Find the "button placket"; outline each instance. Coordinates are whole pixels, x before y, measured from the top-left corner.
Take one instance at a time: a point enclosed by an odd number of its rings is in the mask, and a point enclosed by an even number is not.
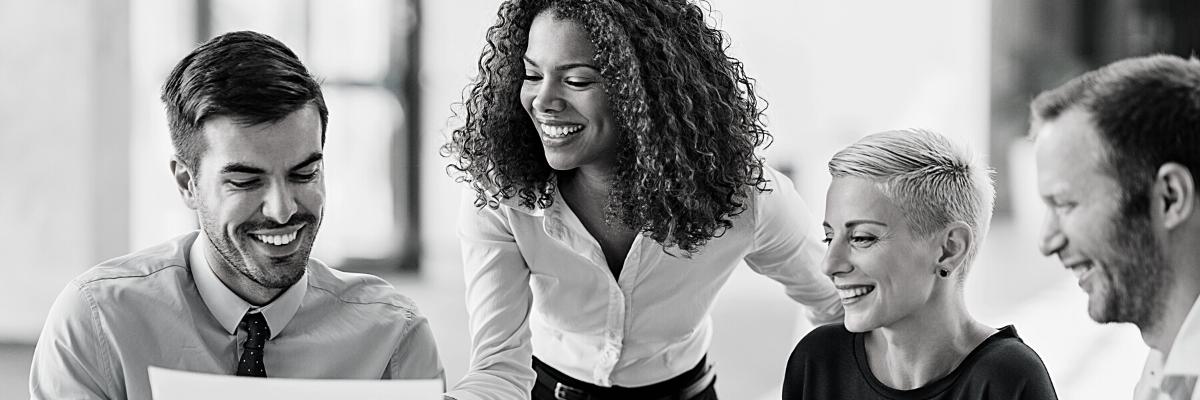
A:
[[[605,336],[605,342],[598,361],[593,370],[593,377],[597,384],[603,386],[611,386],[611,374],[620,356],[625,322],[625,297],[615,280],[610,275]]]

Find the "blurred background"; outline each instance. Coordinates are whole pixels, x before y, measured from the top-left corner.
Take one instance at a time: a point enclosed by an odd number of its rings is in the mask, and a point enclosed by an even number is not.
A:
[[[50,305],[69,280],[103,260],[157,244],[196,228],[195,216],[180,202],[167,168],[171,149],[158,89],[172,66],[199,43],[226,31],[248,29],[268,33],[289,45],[322,80],[330,113],[326,154],[328,205],[315,256],[338,268],[381,275],[418,303],[434,328],[451,386],[466,372],[469,350],[459,245],[453,229],[460,188],[448,175],[438,149],[455,123],[453,106],[474,74],[485,30],[494,22],[497,0],[0,0],[0,170],[7,172],[0,193],[0,343],[0,398],[25,398],[31,353]],[[834,152],[868,134],[893,128],[924,127],[951,136],[982,154],[997,171],[998,199],[992,230],[968,284],[967,297],[974,316],[995,327],[1015,324],[1028,344],[1041,354],[1063,399],[1130,398],[1147,351],[1134,326],[1097,325],[1085,315],[1086,296],[1057,261],[1040,257],[1036,244],[1042,209],[1036,193],[1027,129],[1027,103],[1035,95],[1085,71],[1124,57],[1163,52],[1189,56],[1200,39],[1200,4],[1186,0],[932,0],[911,3],[885,0],[711,0],[711,22],[729,33],[731,54],[742,60],[769,105],[767,112],[775,143],[763,152],[771,165],[790,175],[815,216],[822,216],[828,176],[824,165]],[[742,267],[731,279],[713,311],[716,331],[710,356],[719,366],[718,393],[725,399],[778,399],[783,367],[794,343],[810,328],[777,284]]]

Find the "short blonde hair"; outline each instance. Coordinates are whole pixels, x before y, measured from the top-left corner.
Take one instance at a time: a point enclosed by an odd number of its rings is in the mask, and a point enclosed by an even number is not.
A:
[[[962,280],[978,252],[990,225],[995,195],[993,171],[966,148],[955,144],[943,135],[922,129],[903,129],[872,134],[835,154],[827,166],[832,177],[856,177],[868,179],[890,200],[906,213],[915,233],[926,237],[955,221],[963,221],[971,228],[974,237],[963,265]]]

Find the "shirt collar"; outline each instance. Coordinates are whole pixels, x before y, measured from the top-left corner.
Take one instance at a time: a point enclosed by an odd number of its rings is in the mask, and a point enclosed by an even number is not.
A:
[[[224,329],[231,334],[235,334],[239,323],[247,312],[261,312],[266,319],[271,335],[269,339],[275,338],[291,320],[299,308],[307,289],[308,275],[306,271],[299,280],[273,301],[262,307],[255,307],[230,290],[213,272],[204,253],[204,248],[210,246],[206,232],[202,230],[189,251],[189,263],[193,278],[203,301]]]
[[[1189,374],[1193,375],[1200,374],[1200,365],[1195,361],[1200,358],[1200,299],[1196,299],[1173,341],[1170,353],[1165,356],[1163,367],[1163,374]]]
[[[520,196],[515,195],[507,198],[499,195],[498,203],[516,211],[535,217],[541,217],[545,215],[547,208],[542,208],[535,203],[532,208],[522,205]],[[551,184],[555,186],[552,203],[548,209],[553,209],[561,206],[562,200],[557,184],[557,175],[551,177]],[[464,193],[468,193],[472,198],[478,195],[472,186],[468,185],[464,187]],[[492,189],[488,189],[484,192],[488,198],[495,196],[498,192]]]

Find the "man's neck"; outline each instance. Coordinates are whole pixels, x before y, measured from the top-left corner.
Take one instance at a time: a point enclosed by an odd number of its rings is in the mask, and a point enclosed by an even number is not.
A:
[[[252,305],[259,307],[266,305],[283,293],[284,289],[278,289],[263,287],[236,270],[215,247],[211,242],[207,232],[201,230],[200,236],[195,242],[194,246],[201,246],[201,253],[205,258],[209,267],[217,277],[228,289],[241,298]]]
[[[1156,323],[1151,326],[1139,326],[1144,342],[1150,347],[1162,353],[1164,357],[1169,355],[1178,334],[1200,295],[1200,286],[1178,284],[1168,292],[1167,296],[1164,300],[1162,313]],[[1177,282],[1184,283],[1183,279]]]

